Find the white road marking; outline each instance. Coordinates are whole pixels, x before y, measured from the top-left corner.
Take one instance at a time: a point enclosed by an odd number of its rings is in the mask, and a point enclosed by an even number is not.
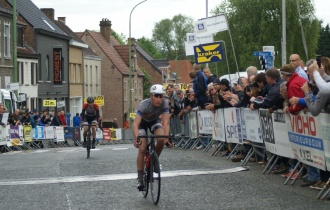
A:
[[[118,150],[127,150],[129,148],[114,148],[110,149],[115,151]]]
[[[43,184],[71,183],[82,182],[106,181],[122,180],[137,179],[137,173],[128,173],[126,174],[121,174],[103,175],[81,176],[62,177],[44,178],[23,179],[13,180],[0,180],[0,186],[26,185]],[[236,167],[234,168],[218,170],[188,170],[166,171],[161,171],[161,177],[166,177],[187,176],[199,175],[222,174],[231,173],[249,170],[244,167]]]

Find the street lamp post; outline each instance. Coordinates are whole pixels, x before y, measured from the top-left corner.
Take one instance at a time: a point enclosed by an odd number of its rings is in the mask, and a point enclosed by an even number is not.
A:
[[[137,6],[143,3],[148,0],[143,0],[145,1],[142,1],[133,7],[133,8],[130,13],[129,20],[129,42],[128,40],[129,48],[129,113],[131,113],[133,112],[132,97],[132,68],[131,51],[131,17],[132,13]],[[132,128],[132,119],[129,115],[130,128]]]

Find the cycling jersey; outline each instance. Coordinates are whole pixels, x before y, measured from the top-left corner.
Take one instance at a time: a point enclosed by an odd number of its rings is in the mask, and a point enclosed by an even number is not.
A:
[[[96,124],[99,118],[99,108],[97,104],[93,104],[93,106],[89,106],[88,102],[83,105],[82,114],[82,121],[84,122],[88,122],[90,123],[93,122],[93,124],[96,120]]]
[[[160,115],[163,114],[169,114],[169,107],[168,100],[164,98],[163,97],[162,103],[161,105],[157,107],[153,106],[150,98],[143,100],[140,104],[137,111],[137,115],[141,116],[142,119],[148,122],[153,121],[159,119]]]
[[[141,116],[141,122],[139,126],[139,135],[146,135],[148,129],[153,133],[158,128],[163,128],[162,123],[161,125],[160,115],[165,114],[169,114],[169,107],[168,100],[164,98],[163,97],[162,104],[159,106],[153,106],[150,98],[142,101],[139,106],[137,111],[137,115]]]

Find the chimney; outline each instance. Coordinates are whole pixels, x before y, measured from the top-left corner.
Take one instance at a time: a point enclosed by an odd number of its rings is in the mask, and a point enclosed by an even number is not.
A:
[[[66,17],[58,17],[58,21],[62,22],[62,23],[66,24]]]
[[[49,18],[52,20],[54,20],[54,14],[55,12],[53,8],[41,8],[40,10]]]
[[[100,31],[101,35],[105,38],[108,43],[110,43],[111,29],[111,21],[108,20],[110,19],[104,18],[100,21]]]

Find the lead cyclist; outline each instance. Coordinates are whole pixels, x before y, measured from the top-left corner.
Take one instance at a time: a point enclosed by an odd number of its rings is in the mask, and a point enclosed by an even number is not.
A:
[[[146,151],[147,143],[146,139],[141,139],[138,143],[138,135],[147,135],[148,128],[152,134],[157,135],[165,135],[169,136],[169,120],[171,115],[169,111],[169,107],[168,100],[164,98],[165,91],[163,86],[159,84],[151,85],[150,92],[150,98],[143,100],[140,104],[137,111],[133,124],[134,146],[139,149],[137,157],[137,163],[138,183],[137,187],[141,192],[144,188],[143,180],[144,158]],[[159,157],[165,144],[171,148],[172,146],[168,138],[157,138],[157,141],[155,149]],[[162,123],[160,117],[162,114]]]

